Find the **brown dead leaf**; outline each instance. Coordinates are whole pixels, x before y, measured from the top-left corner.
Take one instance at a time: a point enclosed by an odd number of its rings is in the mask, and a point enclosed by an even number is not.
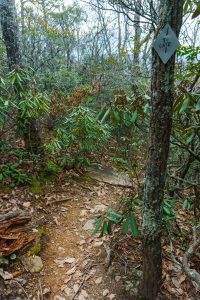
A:
[[[68,275],[72,275],[76,270],[76,266],[74,266],[74,267],[69,270],[68,270],[66,274]]]

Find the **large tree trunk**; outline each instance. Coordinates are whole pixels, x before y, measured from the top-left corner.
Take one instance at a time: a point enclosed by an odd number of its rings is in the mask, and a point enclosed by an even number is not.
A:
[[[0,0],[0,15],[1,25],[3,37],[5,43],[8,61],[8,65],[10,70],[11,70],[16,66],[20,67],[21,63],[21,57],[20,50],[19,35],[18,24],[16,18],[16,14],[15,1],[13,0]]]
[[[147,299],[151,300],[156,299],[158,293],[161,286],[162,276],[162,260],[161,237],[161,232],[164,190],[167,164],[169,148],[170,136],[172,124],[174,93],[174,81],[175,55],[173,55],[167,64],[163,64],[155,50],[153,48],[152,53],[152,73],[151,96],[151,107],[149,142],[148,157],[146,167],[144,195],[144,208],[142,230],[143,262],[143,276],[140,291],[140,295],[143,299]],[[164,0],[160,2],[160,17],[157,34],[157,36],[166,24],[170,25],[178,37],[182,23],[183,5],[184,0]]]
[[[16,11],[15,0],[0,0],[0,19],[3,37],[6,48],[9,69],[11,71],[15,69],[17,70],[22,68],[22,57],[20,52],[20,48],[19,29],[17,20],[16,15]],[[39,131],[36,125],[37,123],[35,119],[26,117],[26,119],[22,118],[19,118],[21,123],[18,125],[24,127],[23,137],[27,151],[31,152],[35,154],[43,153],[40,146],[41,142]],[[17,93],[21,92],[16,88],[15,91]],[[20,110],[19,113],[20,116]]]

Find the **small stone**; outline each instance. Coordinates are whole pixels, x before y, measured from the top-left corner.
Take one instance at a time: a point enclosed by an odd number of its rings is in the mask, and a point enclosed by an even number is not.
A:
[[[25,266],[26,269],[32,273],[36,273],[41,271],[43,267],[43,264],[41,258],[38,256],[34,256],[26,257],[26,256],[22,258],[22,261]]]
[[[105,289],[102,294],[105,298],[109,293],[109,290],[107,289]]]

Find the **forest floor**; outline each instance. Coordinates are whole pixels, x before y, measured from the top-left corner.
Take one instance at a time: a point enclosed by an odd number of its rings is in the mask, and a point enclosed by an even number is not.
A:
[[[55,300],[99,300],[106,299],[123,300],[134,299],[133,295],[137,288],[141,275],[142,262],[141,257],[141,242],[128,235],[123,237],[116,250],[115,255],[109,266],[107,264],[110,247],[110,237],[100,238],[92,235],[94,219],[109,207],[115,208],[124,194],[132,192],[130,188],[116,186],[92,180],[84,180],[79,176],[65,176],[61,175],[55,182],[44,187],[41,195],[35,195],[26,188],[16,188],[10,193],[1,192],[1,213],[19,209],[23,209],[32,215],[31,227],[44,232],[41,242],[41,248],[37,256],[41,257],[43,266],[39,273],[32,273],[27,270],[23,261],[23,256],[18,255],[15,261],[0,272],[0,280],[4,271],[4,281],[0,299],[19,300],[23,299],[40,300],[50,299]],[[198,300],[200,297],[195,286],[191,283],[177,266],[164,255],[164,269],[163,273],[164,279],[163,289],[165,296],[159,299],[179,299]],[[175,254],[181,257],[182,253],[177,245]],[[187,213],[181,212],[181,221],[187,217]],[[170,248],[164,244],[163,249],[167,252]],[[196,257],[196,266],[199,265],[199,257]]]

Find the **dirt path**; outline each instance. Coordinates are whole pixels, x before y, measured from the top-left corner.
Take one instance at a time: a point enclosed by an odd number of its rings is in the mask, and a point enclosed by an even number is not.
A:
[[[100,238],[91,234],[93,230],[91,226],[94,219],[109,207],[115,208],[121,197],[132,190],[128,188],[123,188],[94,181],[85,182],[79,177],[62,176],[58,181],[47,185],[41,195],[33,195],[27,187],[13,189],[11,193],[0,193],[0,206],[4,212],[8,212],[22,209],[33,216],[29,229],[46,229],[41,243],[42,248],[39,254],[42,260],[43,267],[39,273],[32,273],[23,266],[22,253],[17,253],[17,258],[13,265],[11,259],[7,265],[0,266],[0,300],[110,300],[134,300],[133,296],[137,291],[137,286],[141,278],[141,239],[135,239],[130,235],[123,236],[120,229],[116,229],[115,239],[120,242],[115,250],[115,256],[108,270],[106,266],[107,248],[109,241],[108,237]],[[163,239],[164,258],[163,265],[163,292],[161,296],[165,295],[166,299],[187,299],[195,300],[199,299],[199,293],[183,273],[181,269],[168,259],[170,252],[166,239]],[[188,217],[188,211],[180,210],[177,220],[178,224],[185,224]],[[183,257],[183,251],[177,242],[176,249],[176,257]],[[197,256],[193,262],[198,271],[199,259]],[[189,228],[186,227],[188,234],[184,236],[188,245]],[[12,274],[17,274],[13,279]]]
[[[82,300],[87,299],[91,300],[112,299],[124,299],[120,290],[119,281],[119,274],[112,274],[112,270],[107,273],[105,263],[106,252],[103,244],[103,240],[91,235],[92,228],[91,227],[92,220],[110,206],[114,207],[117,200],[123,193],[124,189],[100,183],[80,183],[74,182],[61,187],[63,192],[48,194],[45,197],[52,212],[50,224],[46,225],[46,232],[41,257],[44,265],[44,269],[39,279],[42,290],[47,294],[44,299],[63,300],[76,300],[74,299]],[[63,202],[54,202],[63,200]]]

